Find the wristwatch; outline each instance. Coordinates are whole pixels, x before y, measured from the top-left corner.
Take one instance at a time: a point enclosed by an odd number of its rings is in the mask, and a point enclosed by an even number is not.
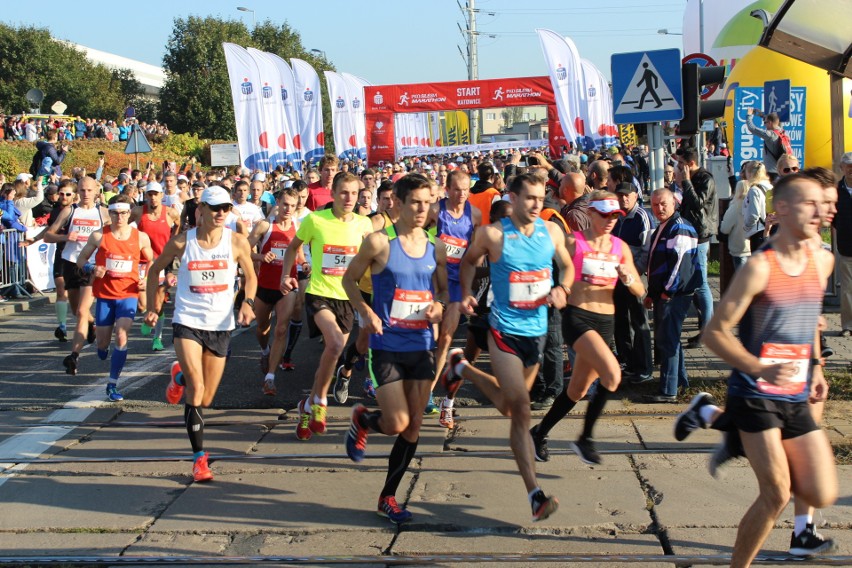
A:
[[[249,305],[254,311],[255,308],[255,304],[254,299],[250,298],[245,298],[243,301]]]

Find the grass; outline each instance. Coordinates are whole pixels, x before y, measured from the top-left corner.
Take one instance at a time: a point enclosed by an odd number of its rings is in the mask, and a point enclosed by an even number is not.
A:
[[[707,268],[708,276],[720,276],[720,260],[708,260]]]
[[[846,401],[852,400],[852,374],[848,373],[828,373],[826,377],[829,384],[829,400]]]

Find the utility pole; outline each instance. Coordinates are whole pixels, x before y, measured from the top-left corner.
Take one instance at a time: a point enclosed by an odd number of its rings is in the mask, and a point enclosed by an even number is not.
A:
[[[478,80],[478,33],[476,29],[476,15],[475,0],[467,0],[464,8],[457,0],[460,9],[467,18],[466,29],[460,30],[465,38],[467,50],[467,56],[466,61],[468,69],[468,80],[473,81]],[[473,110],[469,112],[471,136],[471,143],[479,143],[479,124],[480,110]]]

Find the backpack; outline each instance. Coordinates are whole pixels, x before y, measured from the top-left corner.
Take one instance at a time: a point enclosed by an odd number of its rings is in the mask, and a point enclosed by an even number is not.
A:
[[[42,161],[42,154],[40,150],[37,150],[34,155],[29,170],[30,175],[35,179],[38,175],[38,171],[41,165]]]
[[[781,155],[786,154],[793,155],[793,150],[791,146],[790,140],[787,134],[784,130],[778,129],[780,130],[772,130],[778,137],[778,141],[781,147],[782,152],[776,155],[775,153],[770,150],[767,145],[767,151],[773,156],[776,161],[780,158]]]

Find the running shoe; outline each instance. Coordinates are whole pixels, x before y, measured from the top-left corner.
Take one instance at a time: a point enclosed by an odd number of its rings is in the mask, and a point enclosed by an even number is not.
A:
[[[344,366],[340,365],[336,372],[335,381],[333,389],[333,394],[336,401],[340,404],[344,404],[348,400],[349,388],[349,383],[352,376],[343,376]]]
[[[534,450],[536,461],[541,462],[545,462],[549,461],[550,457],[548,445],[547,436],[540,436],[538,433],[539,429],[539,425],[535,425],[530,431],[531,436],[534,444]]]
[[[821,332],[820,335],[821,357],[828,358],[834,355],[835,353],[832,347],[829,346],[825,337]]]
[[[124,400],[123,395],[118,392],[115,384],[108,384],[106,387],[106,396],[109,401],[116,402]]]
[[[432,394],[430,393],[429,399],[427,404],[424,410],[424,415],[432,415],[437,414],[441,411],[434,402]]]
[[[208,454],[206,451],[203,455],[196,459],[193,465],[193,476],[195,482],[205,482],[213,480],[213,475],[208,465]]]
[[[140,326],[140,332],[143,336],[147,336],[150,335],[153,329],[152,327],[143,322]]]
[[[411,513],[398,505],[394,496],[390,495],[379,499],[378,508],[377,513],[381,516],[388,518],[392,522],[399,525],[410,521],[412,517]]]
[[[54,335],[56,339],[60,342],[66,342],[68,341],[66,332],[61,326],[57,326],[57,327],[54,332]]]
[[[814,524],[810,523],[806,525],[806,529],[798,535],[792,534],[789,554],[795,556],[809,556],[828,553],[834,551],[835,545],[833,539],[827,539],[817,532]]]
[[[298,402],[298,422],[296,430],[296,435],[298,440],[306,441],[310,439],[312,435],[312,432],[309,426],[311,416],[311,412],[304,412],[304,406],[307,400],[305,399]]]
[[[602,461],[598,452],[597,452],[591,439],[581,437],[576,441],[571,443],[571,448],[584,463],[591,465],[599,465]]]
[[[66,356],[63,360],[63,366],[64,364],[66,374],[73,375],[77,375],[77,358],[73,354]]]
[[[265,379],[263,385],[263,391],[264,395],[270,396],[274,396],[278,393],[273,379]]]
[[[94,322],[89,322],[88,327],[86,339],[89,344],[93,343],[96,339],[96,333],[95,326]]]
[[[269,354],[268,352],[265,354],[261,353],[259,363],[261,371],[264,375],[268,372],[269,364]]]
[[[156,352],[164,350],[164,346],[161,338],[155,337],[152,341],[152,351]]]
[[[723,433],[723,440],[717,446],[711,455],[708,465],[708,469],[712,477],[718,479],[724,476],[722,473],[722,468],[728,461],[746,455],[742,446],[738,431],[734,431],[728,431]]]
[[[532,496],[532,520],[533,522],[547,519],[550,516],[558,510],[558,500],[554,497],[547,497],[540,489]]]
[[[376,390],[373,384],[372,379],[368,377],[365,379],[363,387],[365,398],[372,400],[376,400]]]
[[[309,424],[310,431],[315,434],[322,435],[326,433],[327,424],[327,406],[322,404],[311,404],[310,406],[311,410]]]
[[[178,404],[184,392],[185,387],[177,382],[177,377],[182,374],[181,368],[178,361],[174,361],[171,366],[170,371],[170,380],[166,390],[165,396],[168,403],[171,404]]]
[[[701,392],[694,396],[687,408],[677,416],[674,426],[674,436],[677,441],[684,441],[691,433],[700,428],[708,428],[707,424],[702,418],[700,412],[701,408],[708,405],[714,405],[717,403],[711,394],[705,392]]]
[[[454,428],[454,423],[453,408],[446,405],[448,400],[445,398],[441,400],[439,407],[440,409],[439,424],[445,428],[450,429]]]
[[[463,350],[459,348],[453,348],[448,353],[448,361],[444,371],[440,377],[440,382],[447,392],[448,396],[452,397],[456,394],[461,386],[463,378],[455,370],[457,365],[462,362],[466,361],[464,357]]]
[[[347,433],[345,443],[347,454],[351,460],[357,463],[362,461],[365,455],[368,432],[367,428],[361,426],[360,419],[367,412],[367,408],[361,403],[354,405],[351,417],[350,427]]]
[[[295,365],[291,360],[287,359],[282,359],[281,363],[279,364],[279,368],[285,371],[294,371],[295,369]]]

